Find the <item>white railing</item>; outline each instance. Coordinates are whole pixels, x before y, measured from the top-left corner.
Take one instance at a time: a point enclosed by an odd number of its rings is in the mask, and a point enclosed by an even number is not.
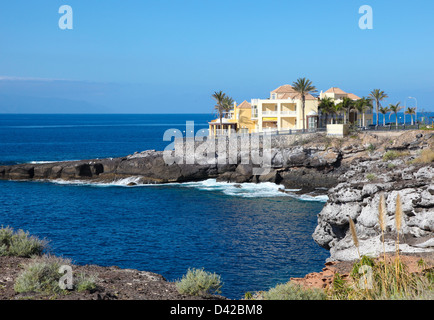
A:
[[[279,116],[277,115],[286,116],[297,116],[297,112],[295,111],[285,110],[280,112],[276,111],[263,111],[262,114],[264,116]]]
[[[288,116],[288,115],[291,116],[296,116],[297,114],[297,112],[295,111],[287,110],[283,110],[282,112],[281,110],[281,115]]]
[[[264,111],[262,112],[263,116],[277,116],[278,114],[278,112],[276,111]]]

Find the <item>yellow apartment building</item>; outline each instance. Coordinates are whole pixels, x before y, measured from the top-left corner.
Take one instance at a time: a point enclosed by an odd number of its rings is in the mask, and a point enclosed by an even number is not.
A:
[[[233,130],[238,133],[251,133],[256,132],[256,121],[252,119],[252,111],[251,104],[245,100],[241,104],[237,105],[235,101],[234,108],[229,112],[225,116],[222,120],[223,134],[230,135],[230,131]],[[219,117],[218,118],[209,122],[209,131],[210,135],[221,134],[220,121]]]
[[[302,102],[299,94],[295,91],[291,85],[283,85],[270,92],[270,97],[266,99],[251,99],[252,111],[252,120],[257,120],[256,132],[261,132],[287,130],[294,130],[303,129],[303,125]],[[309,94],[305,95],[305,129],[312,129],[317,128],[318,122],[318,99]]]
[[[250,103],[245,100],[238,106],[235,102],[233,109],[226,114],[222,120],[223,132],[220,127],[220,120],[216,119],[209,122],[209,135],[224,134],[229,135],[231,130],[240,133],[247,133],[298,130],[303,129],[303,123],[302,102],[299,94],[295,91],[291,85],[285,84],[270,92],[269,98],[263,99],[251,99]],[[308,93],[305,97],[305,129],[309,130],[317,128],[319,124],[318,119],[318,111],[319,99]],[[336,104],[341,102],[344,97],[350,98],[355,101],[361,99],[357,95],[345,92],[341,89],[336,87],[332,87],[326,91],[320,93],[320,98],[329,97],[333,99]],[[373,123],[373,114],[371,109],[364,114],[366,126]],[[351,113],[349,121],[353,122],[357,121],[358,126],[363,126],[361,114],[358,118],[356,113]]]

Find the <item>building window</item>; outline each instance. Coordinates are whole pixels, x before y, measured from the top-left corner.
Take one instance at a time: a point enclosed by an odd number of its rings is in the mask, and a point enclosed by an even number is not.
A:
[[[256,105],[252,107],[252,116],[253,118],[257,118],[258,116],[258,110]]]
[[[317,128],[317,117],[315,116],[310,116],[312,117],[308,117],[308,128],[310,129]]]
[[[276,94],[274,92],[272,95],[272,99],[276,99]]]

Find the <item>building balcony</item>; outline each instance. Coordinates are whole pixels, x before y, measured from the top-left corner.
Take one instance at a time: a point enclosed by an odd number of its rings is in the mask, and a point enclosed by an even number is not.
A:
[[[296,117],[298,112],[289,110],[284,110],[279,113],[278,111],[263,111],[262,114],[263,117],[268,117],[272,116],[275,117],[279,116],[286,117]]]
[[[271,116],[277,116],[278,114],[278,112],[276,111],[263,111],[262,114],[264,116],[268,116],[266,117]]]
[[[285,110],[281,111],[280,115],[283,116],[292,116],[296,117],[297,116],[297,112],[295,111],[288,110]]]

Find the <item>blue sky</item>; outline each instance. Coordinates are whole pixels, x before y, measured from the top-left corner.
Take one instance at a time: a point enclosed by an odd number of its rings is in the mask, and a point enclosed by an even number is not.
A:
[[[333,85],[365,97],[373,88],[380,88],[391,96],[385,103],[399,102],[412,106],[415,102],[407,96],[416,96],[419,109],[434,111],[434,104],[431,96],[434,92],[434,42],[433,1],[420,0],[408,1],[337,0],[333,1],[268,1],[244,0],[196,1],[184,0],[170,1],[108,0],[102,1],[68,0],[33,1],[16,0],[0,2],[0,112],[69,112],[148,113],[212,113],[213,101],[210,97],[214,91],[223,90],[239,103],[246,99],[268,97],[270,91],[283,84],[290,84],[300,77],[308,77],[319,90],[326,90]],[[73,30],[62,30],[58,27],[59,7],[66,4],[73,8]],[[373,8],[373,30],[359,29],[359,7],[366,4]]]

